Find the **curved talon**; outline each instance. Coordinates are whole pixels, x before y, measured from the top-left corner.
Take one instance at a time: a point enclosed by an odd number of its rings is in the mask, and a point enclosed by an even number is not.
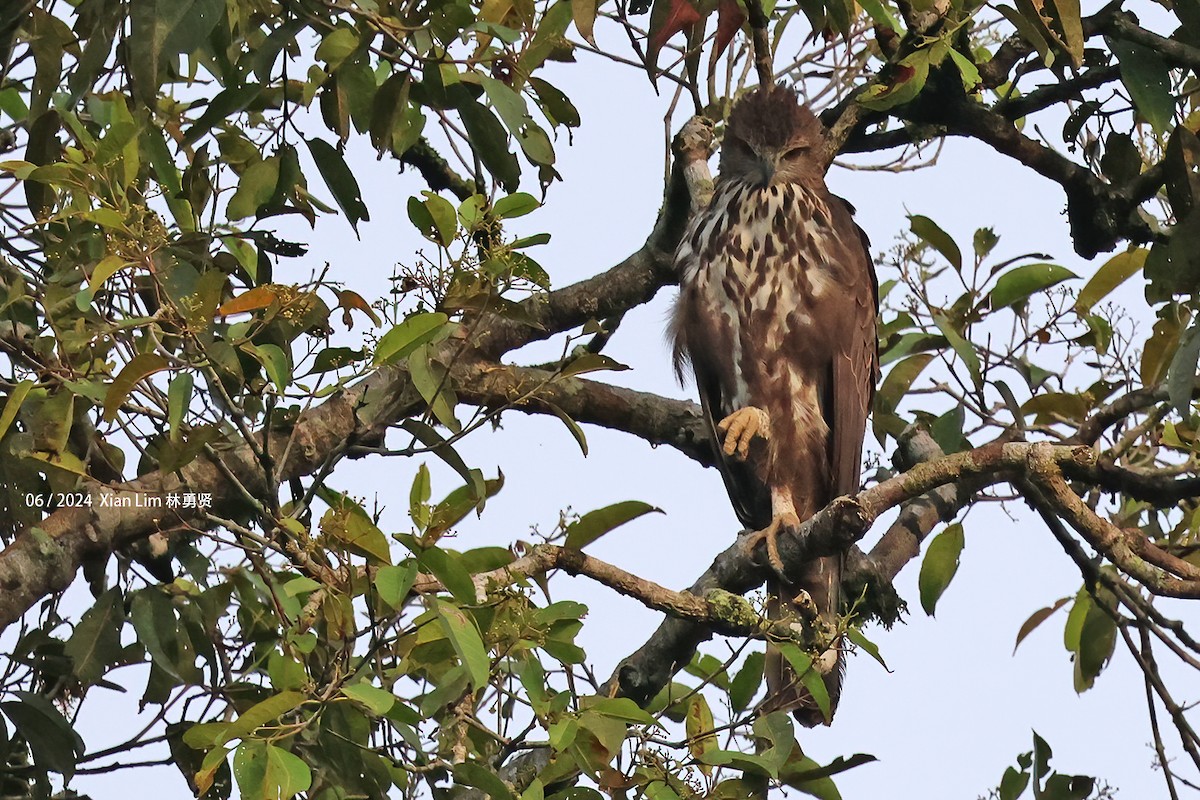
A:
[[[739,409],[721,420],[717,425],[718,430],[726,435],[722,447],[725,454],[731,457],[736,452],[739,458],[743,459],[747,458],[751,442],[757,436],[765,440],[770,438],[770,424],[768,415],[761,409],[752,406]]]
[[[795,530],[800,524],[797,515],[792,512],[784,512],[773,517],[770,523],[766,528],[750,534],[751,538],[748,544],[750,548],[756,547],[759,539],[765,539],[769,563],[782,581],[790,583],[785,573],[783,564],[778,549],[778,536],[781,527],[786,529]]]

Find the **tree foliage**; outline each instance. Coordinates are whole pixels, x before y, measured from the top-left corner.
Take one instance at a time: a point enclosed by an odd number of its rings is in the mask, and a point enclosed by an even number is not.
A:
[[[920,607],[966,601],[945,593],[971,535],[961,516],[977,504],[1017,499],[1032,506],[1082,576],[1079,592],[1031,615],[1016,642],[1058,614],[1082,693],[1124,647],[1143,672],[1157,760],[1171,796],[1200,772],[1200,748],[1186,700],[1158,674],[1159,654],[1196,668],[1200,646],[1157,598],[1200,599],[1196,384],[1200,339],[1199,6],[1192,0],[1128,11],[1118,0],[1085,17],[1078,2],[654,0],[365,0],[26,0],[0,8],[0,388],[1,619],[8,645],[0,686],[0,775],[6,796],[47,797],[145,743],[167,750],[197,798],[315,798],[407,796],[738,798],[780,785],[832,799],[837,775],[872,759],[857,753],[820,765],[804,754],[787,715],[758,713],[764,639],[773,639],[820,701],[811,655],[837,635],[878,659],[868,626],[893,623],[904,607],[891,582],[937,527],[920,569]],[[881,263],[880,353],[885,372],[871,420],[875,437],[897,459],[780,545],[784,564],[845,550],[849,604],[837,631],[770,621],[747,595],[768,577],[767,559],[733,544],[687,592],[664,588],[584,552],[609,530],[656,509],[632,500],[569,518],[535,544],[455,550],[446,535],[505,484],[462,459],[456,443],[514,411],[553,417],[587,454],[586,424],[604,426],[712,462],[696,405],[605,383],[623,364],[603,351],[626,313],[674,282],[670,254],[711,185],[707,164],[731,104],[753,73],[794,83],[830,128],[826,160],[866,153],[887,172],[924,165],[944,137],[970,137],[1060,189],[1075,250],[1099,265],[1086,279],[1038,254],[1001,259],[986,220],[968,243],[921,215]],[[674,140],[661,212],[640,249],[605,273],[561,289],[535,254],[549,234],[515,236],[508,225],[565,192],[555,155],[584,121],[545,68],[584,51],[632,65],[696,113]],[[355,289],[352,265],[335,263],[300,284],[274,278],[307,252],[292,219],[310,227],[377,225],[385,210],[367,207],[348,147],[358,140],[404,170],[395,205],[428,245],[402,259],[392,296],[372,301]],[[557,574],[582,575],[667,615],[656,634],[604,680],[576,641],[588,609],[548,597]],[[73,719],[93,691],[120,688],[158,712],[154,723],[131,741],[84,744]],[[1049,746],[1034,733],[1034,748],[1003,775],[996,797],[1080,798],[1109,792],[1089,778],[1051,771]],[[338,477],[348,458],[386,459],[409,486],[407,524],[394,531]],[[563,356],[535,366],[504,358],[525,344],[554,339]],[[1154,323],[1140,330],[1113,298],[1144,289]],[[82,570],[95,598],[83,608],[58,601]],[[869,551],[856,545],[890,508],[901,512]],[[430,462],[444,462],[461,485],[434,490]],[[718,634],[732,645],[728,659],[698,649]],[[774,74],[771,50],[796,56]]]

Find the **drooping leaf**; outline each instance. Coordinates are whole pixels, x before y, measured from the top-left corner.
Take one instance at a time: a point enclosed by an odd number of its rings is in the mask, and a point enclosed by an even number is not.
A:
[[[493,212],[502,219],[510,219],[524,216],[539,208],[541,204],[530,194],[523,192],[518,192],[497,200],[493,207]]]
[[[314,138],[305,140],[309,151],[321,175],[339,207],[357,233],[357,223],[370,220],[369,212],[361,196],[361,192],[357,180],[338,149],[321,139]]]
[[[152,374],[168,369],[170,365],[164,357],[155,353],[142,353],[131,359],[116,377],[107,392],[104,404],[104,420],[110,422],[115,419],[118,412],[137,384]]]
[[[78,759],[84,755],[85,744],[74,728],[47,697],[32,692],[14,691],[13,695],[19,699],[0,703],[0,707],[30,748],[34,762],[38,767],[59,773],[68,783],[74,774]]]
[[[0,440],[4,437],[18,413],[34,384],[32,380],[26,379],[19,382],[13,389],[6,400],[4,408],[0,415]]]
[[[453,604],[434,598],[437,613],[445,632],[461,662],[467,668],[472,686],[479,690],[486,686],[490,672],[490,662],[487,651],[477,628],[465,612]]]
[[[740,711],[748,707],[761,686],[764,678],[764,654],[758,650],[749,654],[742,666],[731,680],[729,692],[730,702],[735,710]]]
[[[351,552],[364,556],[371,562],[381,564],[390,564],[390,551],[386,537],[361,507],[347,497],[342,496],[333,503],[321,520],[321,530],[340,541]]]
[[[385,716],[393,707],[397,699],[393,693],[385,689],[380,688],[366,682],[360,682],[342,687],[342,693],[351,698],[361,703],[377,717]]]
[[[566,548],[582,549],[613,529],[630,521],[651,512],[664,513],[661,509],[640,501],[623,501],[585,514],[567,527]]]
[[[957,571],[960,555],[964,545],[964,533],[961,524],[954,523],[933,539],[922,562],[918,580],[921,606],[929,616],[933,616],[938,601]]]
[[[1019,266],[1003,274],[997,281],[989,296],[992,309],[1024,303],[1033,293],[1047,289],[1066,280],[1079,277],[1071,271],[1059,265],[1048,263],[1036,263]]]
[[[445,332],[448,317],[440,312],[424,312],[411,315],[383,335],[378,342],[373,360],[374,366],[395,363],[408,357],[419,346],[432,342]]]
[[[1013,650],[1014,654],[1021,643],[1027,636],[1054,613],[1068,602],[1071,598],[1062,598],[1050,606],[1035,611],[1021,626],[1016,637]]]
[[[962,361],[967,368],[976,387],[982,387],[982,377],[980,360],[973,345],[960,334],[944,314],[935,313],[932,320],[950,344],[955,353]]]
[[[227,208],[228,217],[232,220],[242,219],[257,214],[260,209],[267,204],[276,193],[280,172],[280,158],[276,155],[262,160],[250,166],[242,175],[239,181],[237,190],[231,199]]]
[[[453,775],[456,784],[473,787],[481,790],[485,796],[494,800],[514,800],[514,795],[508,785],[492,770],[480,763],[471,761],[455,764],[453,768]]]
[[[417,571],[417,564],[413,561],[409,560],[398,565],[380,567],[375,578],[375,588],[382,600],[393,608],[399,609],[416,579]]]
[[[1190,420],[1192,416],[1191,409],[1193,392],[1196,385],[1197,366],[1200,361],[1200,319],[1193,322],[1183,335],[1169,367],[1167,378],[1168,396],[1172,405],[1176,408],[1185,420]]]
[[[1153,48],[1123,39],[1105,36],[1105,40],[1119,61],[1121,79],[1139,113],[1146,119],[1158,135],[1166,134],[1172,128],[1175,109],[1175,97],[1171,83],[1169,66]]]
[[[114,587],[102,593],[91,608],[84,613],[65,645],[64,652],[72,661],[72,672],[83,684],[93,684],[99,681],[109,666],[116,663],[120,658],[122,650],[120,632],[125,619],[122,598],[118,589]]]
[[[506,130],[493,113],[477,101],[470,100],[459,106],[459,112],[471,143],[484,165],[495,177],[505,191],[511,193],[517,190],[520,180],[520,166],[516,158],[508,148]]]
[[[1080,314],[1085,314],[1127,280],[1143,268],[1149,251],[1141,247],[1116,254],[1101,266],[1080,291],[1075,304],[1075,311]]]
[[[696,759],[701,759],[707,752],[720,748],[714,731],[715,723],[711,710],[703,694],[696,693],[689,702],[685,723],[688,749]]]

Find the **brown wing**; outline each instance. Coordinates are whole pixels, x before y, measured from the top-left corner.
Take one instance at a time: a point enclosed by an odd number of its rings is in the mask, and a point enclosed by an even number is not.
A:
[[[857,235],[854,245],[847,242],[848,258],[860,261],[848,271],[854,283],[845,287],[854,300],[854,312],[849,335],[841,341],[845,345],[835,352],[831,366],[827,419],[830,429],[831,493],[833,497],[855,493],[860,486],[862,447],[868,414],[872,403],[879,371],[876,328],[878,289],[866,234],[852,219],[853,208],[846,201],[834,196],[831,209],[837,226],[852,227]]]
[[[726,349],[706,341],[708,332],[714,330],[717,321],[701,317],[703,304],[692,301],[681,292],[674,313],[671,329],[674,340],[674,353],[676,372],[682,378],[685,361],[689,363],[696,382],[704,419],[713,447],[713,456],[739,521],[747,530],[756,530],[766,526],[771,518],[770,493],[765,483],[756,476],[749,462],[727,457],[720,446],[723,439],[716,426],[718,422],[736,410],[722,390],[722,376],[731,376],[735,368]]]

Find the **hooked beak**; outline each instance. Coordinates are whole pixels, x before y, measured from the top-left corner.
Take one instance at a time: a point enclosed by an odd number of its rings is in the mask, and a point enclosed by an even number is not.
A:
[[[760,158],[758,164],[761,176],[761,181],[760,188],[766,189],[771,184],[776,171],[776,166],[773,160],[764,158]]]

